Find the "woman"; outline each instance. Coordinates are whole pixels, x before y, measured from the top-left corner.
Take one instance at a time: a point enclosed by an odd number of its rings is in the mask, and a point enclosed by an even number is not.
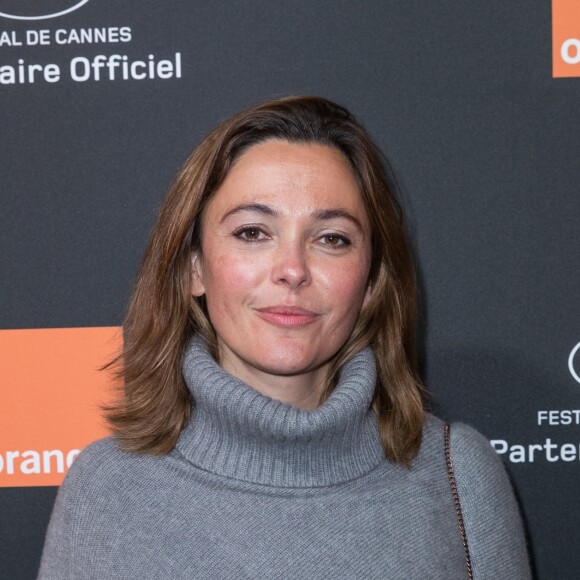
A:
[[[302,97],[272,101],[236,115],[214,130],[183,165],[162,207],[141,268],[126,319],[124,352],[118,361],[125,391],[120,403],[108,411],[114,437],[90,445],[75,462],[58,494],[40,570],[40,579],[141,578],[336,578],[529,578],[526,549],[516,504],[500,461],[483,437],[466,425],[453,425],[447,450],[443,422],[425,413],[414,361],[415,292],[412,265],[399,208],[389,189],[378,149],[348,111],[322,98]]]

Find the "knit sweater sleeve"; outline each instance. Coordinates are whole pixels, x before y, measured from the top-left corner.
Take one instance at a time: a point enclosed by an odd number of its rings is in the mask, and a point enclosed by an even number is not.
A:
[[[70,570],[70,543],[71,535],[68,530],[69,526],[69,495],[67,492],[67,487],[64,483],[59,489],[53,509],[45,540],[38,580],[50,580],[58,578],[65,580],[71,579]]]
[[[456,423],[451,426],[451,452],[458,491],[475,580],[493,579],[528,580],[531,576],[523,526],[516,500],[506,472],[501,461],[486,439],[474,429],[464,424]]]
[[[71,466],[68,473],[57,494],[46,536],[37,580],[72,580],[83,576],[75,573],[74,560],[75,545],[82,543],[82,510],[84,491],[88,480],[87,471],[91,471],[96,460],[105,452],[108,445],[105,439],[92,444],[81,453]]]

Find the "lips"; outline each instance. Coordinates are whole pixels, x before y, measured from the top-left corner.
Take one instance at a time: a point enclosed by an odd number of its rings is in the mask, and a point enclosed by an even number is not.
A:
[[[266,321],[277,326],[288,327],[299,327],[307,325],[315,321],[319,316],[319,314],[300,307],[292,306],[278,305],[275,306],[256,309],[257,314]]]

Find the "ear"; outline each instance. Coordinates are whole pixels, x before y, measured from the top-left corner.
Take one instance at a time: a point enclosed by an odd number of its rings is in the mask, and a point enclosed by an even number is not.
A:
[[[200,260],[197,253],[193,252],[191,256],[191,270],[192,278],[191,276],[192,284],[191,289],[192,295],[198,297],[202,296],[205,292],[205,287],[203,281],[203,275]]]

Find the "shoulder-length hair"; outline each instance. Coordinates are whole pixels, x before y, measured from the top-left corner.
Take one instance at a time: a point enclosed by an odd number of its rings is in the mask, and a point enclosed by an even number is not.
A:
[[[107,419],[122,448],[129,451],[164,455],[173,449],[185,423],[189,420],[193,401],[184,381],[181,365],[184,348],[191,336],[198,333],[205,337],[217,361],[216,336],[202,298],[193,297],[191,289],[191,254],[200,249],[200,223],[204,209],[222,183],[236,159],[252,145],[272,139],[286,140],[292,143],[314,143],[336,148],[347,158],[356,178],[371,227],[372,239],[372,257],[369,278],[371,297],[361,312],[352,334],[333,360],[329,379],[320,399],[321,404],[330,396],[341,368],[347,360],[366,346],[370,346],[376,355],[378,377],[372,404],[378,418],[380,435],[387,458],[407,466],[419,450],[424,414],[422,388],[417,374],[414,341],[416,309],[416,292],[413,262],[404,229],[401,209],[390,189],[381,154],[365,130],[345,108],[319,97],[290,97],[267,102],[235,115],[214,129],[192,153],[177,174],[162,206],[139,271],[124,323],[124,346],[121,355],[112,362],[123,385],[123,394],[118,402],[106,408]]]

